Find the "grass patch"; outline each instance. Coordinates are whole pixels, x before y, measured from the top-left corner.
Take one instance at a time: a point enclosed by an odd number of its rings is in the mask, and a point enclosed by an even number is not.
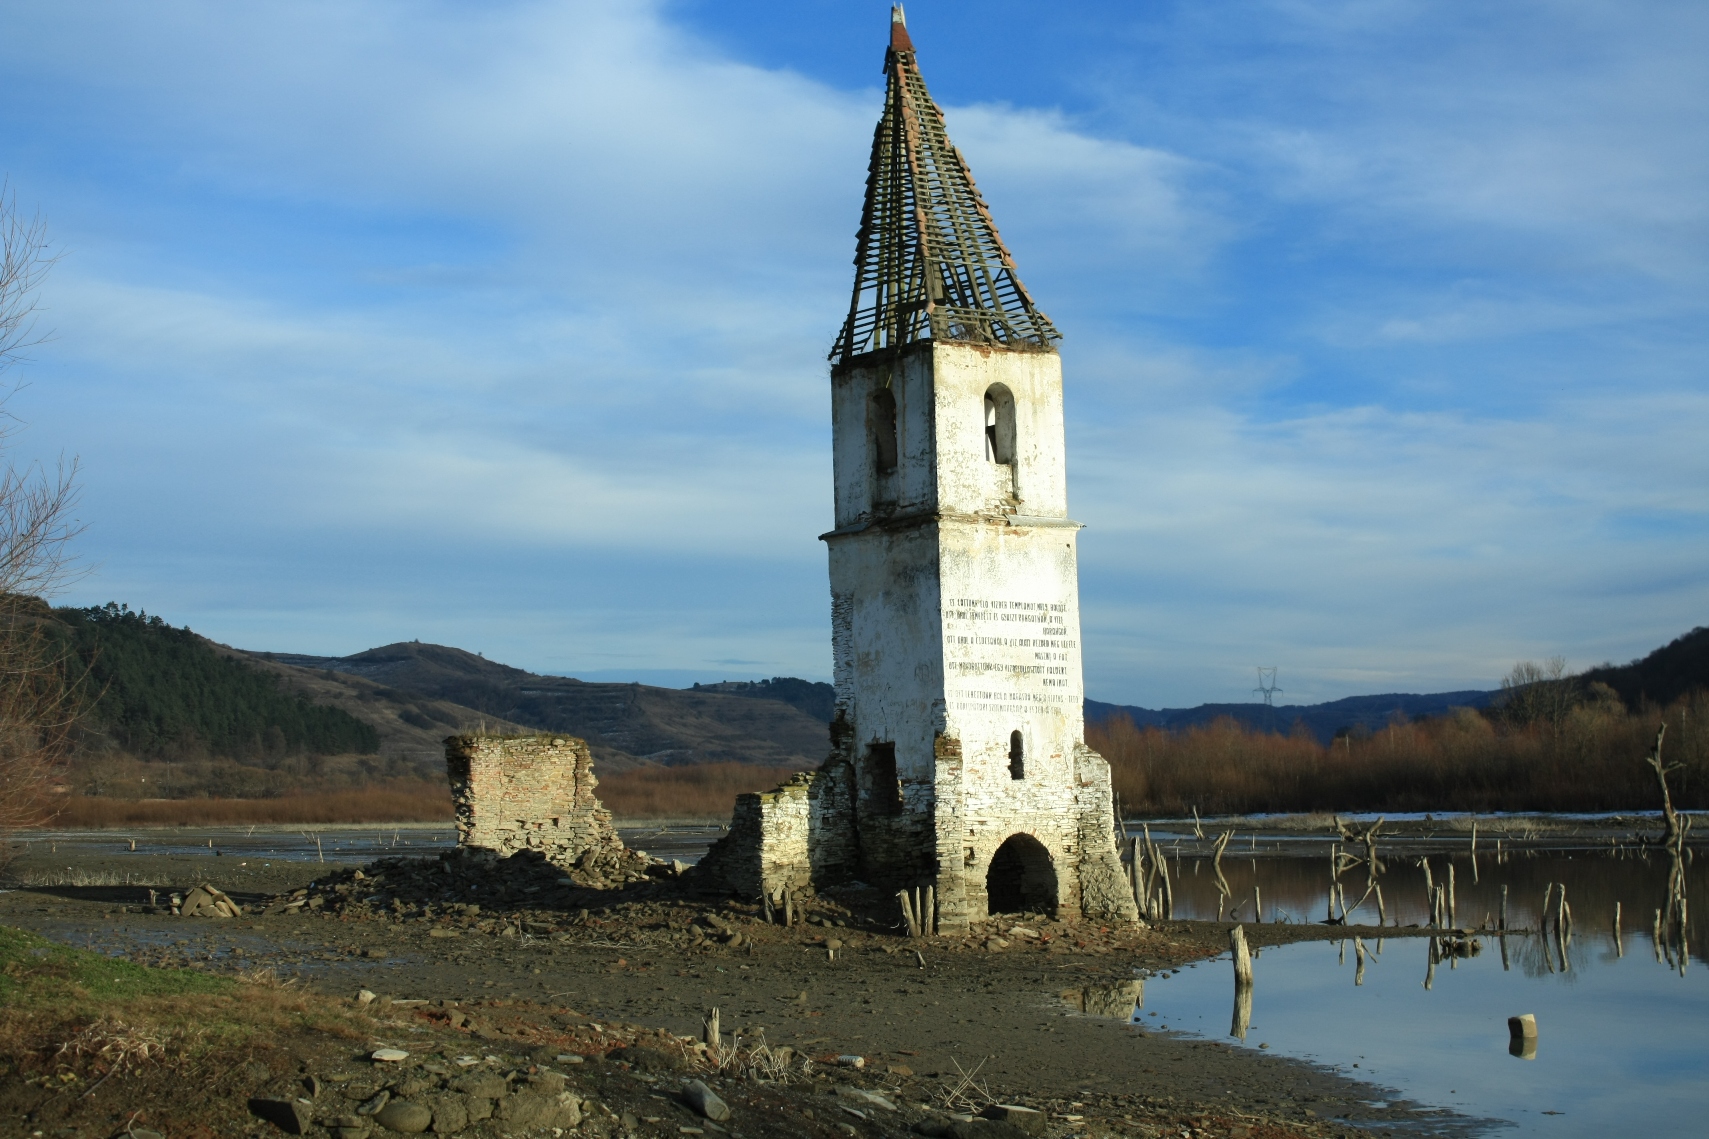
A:
[[[153,968],[58,944],[26,931],[0,926],[0,1086],[54,1091],[75,1099],[114,1077],[151,1081],[214,1077],[259,1052],[273,1052],[293,1041],[352,1041],[366,1039],[375,1029],[375,1020],[352,1007],[281,984],[267,970],[237,978],[205,974],[195,970]]]
[[[103,1006],[145,998],[167,998],[201,994],[231,993],[237,986],[233,980],[186,970],[167,970],[151,968],[62,945],[23,930],[0,926],[0,1003],[13,1011],[47,1007],[62,1009],[86,1003]]]

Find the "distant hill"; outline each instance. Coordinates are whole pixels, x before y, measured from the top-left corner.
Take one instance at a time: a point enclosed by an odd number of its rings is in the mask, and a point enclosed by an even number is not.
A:
[[[648,765],[679,765],[732,762],[772,766],[817,766],[828,752],[827,720],[797,705],[816,707],[811,683],[782,677],[742,691],[724,691],[722,685],[684,691],[638,684],[598,683],[530,673],[448,646],[406,641],[339,658],[290,654],[258,654],[279,665],[306,671],[360,677],[398,700],[427,699],[450,703],[474,713],[533,729],[564,732],[587,740],[602,771],[615,772]]]
[[[281,681],[281,677],[240,659],[193,632],[111,602],[103,607],[58,609],[51,614],[77,668],[83,671],[81,687],[91,701],[84,729],[143,759],[195,755],[254,761],[291,755],[376,754],[381,746],[377,728],[343,709],[319,703]]]
[[[1389,694],[1351,697],[1315,705],[1288,705],[1268,707],[1260,703],[1205,704],[1193,708],[1156,710],[1085,700],[1085,716],[1088,723],[1099,724],[1125,713],[1140,727],[1153,726],[1174,730],[1205,725],[1226,716],[1253,730],[1288,733],[1300,722],[1322,743],[1327,743],[1346,730],[1375,731],[1388,724],[1397,713],[1411,719],[1443,714],[1453,707],[1485,708],[1500,696],[1499,692],[1468,690],[1435,694]]]
[[[1665,706],[1693,689],[1709,688],[1709,627],[1700,626],[1660,648],[1623,666],[1606,664],[1580,674],[1582,683],[1601,682],[1614,689],[1629,709],[1635,711],[1647,702]]]
[[[835,691],[832,685],[822,682],[811,682],[791,677],[775,677],[768,680],[750,682],[740,681],[726,681],[713,684],[694,684],[691,690],[719,692],[755,698],[781,700],[827,724],[833,719],[835,704]]]
[[[1288,733],[1300,722],[1324,744],[1346,731],[1377,731],[1398,714],[1414,719],[1443,714],[1453,707],[1484,709],[1501,704],[1503,691],[1466,690],[1433,694],[1390,694],[1350,697],[1320,704],[1268,707],[1259,703],[1205,704],[1193,708],[1157,710],[1085,700],[1086,722],[1098,725],[1124,713],[1139,727],[1152,726],[1174,730],[1207,724],[1226,716],[1253,730]],[[1630,711],[1638,711],[1646,702],[1664,706],[1693,690],[1709,690],[1709,627],[1699,627],[1643,657],[1621,666],[1606,664],[1586,671],[1569,679],[1581,691],[1594,681],[1606,684],[1617,693]]]

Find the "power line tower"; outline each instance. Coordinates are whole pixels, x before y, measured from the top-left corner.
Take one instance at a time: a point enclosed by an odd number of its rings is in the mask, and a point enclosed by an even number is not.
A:
[[[1273,700],[1274,694],[1285,691],[1276,686],[1277,673],[1278,669],[1274,667],[1255,666],[1258,674],[1258,687],[1253,690],[1254,694],[1260,695],[1265,706],[1274,708]]]

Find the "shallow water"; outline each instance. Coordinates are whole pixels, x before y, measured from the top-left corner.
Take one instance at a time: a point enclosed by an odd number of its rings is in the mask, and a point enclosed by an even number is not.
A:
[[[447,824],[406,824],[397,826],[272,828],[239,826],[134,830],[35,831],[23,842],[27,852],[36,855],[69,852],[111,854],[113,869],[122,874],[134,835],[137,854],[262,858],[284,862],[363,862],[394,855],[433,855],[456,846],[456,831]],[[717,826],[620,826],[617,831],[625,844],[662,858],[696,862],[723,831]]]
[[[1273,946],[1255,960],[1249,1028],[1239,1040],[1232,973],[1228,958],[1148,980],[1137,1020],[1316,1062],[1389,1088],[1408,1099],[1510,1124],[1501,1133],[1570,1136],[1633,1134],[1680,1136],[1709,1134],[1709,975],[1700,928],[1686,928],[1686,954],[1651,940],[1655,908],[1663,905],[1670,863],[1664,856],[1550,851],[1481,862],[1474,881],[1468,856],[1432,856],[1432,880],[1441,885],[1453,864],[1461,926],[1499,920],[1501,886],[1509,887],[1509,928],[1537,928],[1546,886],[1565,886],[1573,921],[1569,941],[1532,934],[1479,935],[1480,954],[1430,963],[1432,939],[1417,937]],[[1213,918],[1238,898],[1250,920],[1257,885],[1269,919],[1322,920],[1330,891],[1327,859],[1223,859],[1222,869],[1233,898],[1221,896],[1209,861],[1181,861],[1175,916]],[[1392,855],[1382,878],[1390,922],[1417,923],[1426,915],[1423,871],[1414,860]],[[1534,1013],[1540,1028],[1533,1057],[1511,1055],[1507,1017]],[[1687,864],[1688,897],[1696,913],[1709,915],[1705,868]],[[1363,870],[1341,876],[1350,904],[1367,890]],[[1624,926],[1617,946],[1612,921],[1619,901]],[[1353,919],[1376,921],[1374,903]]]

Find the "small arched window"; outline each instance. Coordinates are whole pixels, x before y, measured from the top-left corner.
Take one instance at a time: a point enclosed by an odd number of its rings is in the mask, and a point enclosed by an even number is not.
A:
[[[995,463],[1004,464],[1013,464],[1016,450],[1015,406],[1013,397],[1006,385],[998,384],[989,388],[984,397],[984,416],[987,458]]]
[[[1009,772],[1013,780],[1021,780],[1025,778],[1024,767],[1024,745],[1023,736],[1020,730],[1011,731],[1009,753]]]
[[[873,442],[873,461],[876,472],[883,473],[896,469],[898,458],[897,423],[897,410],[895,396],[889,387],[877,389],[872,398],[869,419],[870,430]]]

